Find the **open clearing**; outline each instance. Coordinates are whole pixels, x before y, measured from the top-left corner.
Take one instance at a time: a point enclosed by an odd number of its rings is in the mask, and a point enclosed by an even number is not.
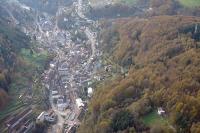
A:
[[[142,120],[144,123],[145,124],[149,126],[150,126],[157,123],[163,124],[167,124],[167,120],[164,118],[158,115],[156,111],[152,111],[154,112],[151,112],[143,117],[142,116]]]

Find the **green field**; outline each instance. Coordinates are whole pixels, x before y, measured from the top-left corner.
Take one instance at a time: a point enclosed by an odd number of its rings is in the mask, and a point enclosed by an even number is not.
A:
[[[154,111],[148,114],[143,117],[142,118],[142,122],[143,120],[144,124],[150,126],[157,123],[163,124],[167,124],[168,123],[166,119],[158,115],[156,111]]]
[[[39,54],[34,51],[32,51],[29,49],[22,49],[21,51],[21,55],[25,61],[33,66],[33,68],[36,67],[42,69],[45,65],[46,62],[48,58],[48,53],[44,51],[45,52],[39,53]]]
[[[44,69],[45,64],[48,59],[48,54],[46,52],[40,53],[39,54],[33,51],[32,52],[28,49],[22,49],[20,53],[20,57],[23,61],[23,65],[20,66],[16,68],[17,74],[15,74],[15,78],[13,80],[11,85],[10,86],[10,94],[14,96],[16,97],[14,98],[18,98],[21,93],[25,93],[23,91],[23,89],[29,87],[30,82],[32,79],[35,73],[42,72]]]
[[[193,7],[200,7],[200,0],[179,0],[179,1],[183,6],[192,8]]]

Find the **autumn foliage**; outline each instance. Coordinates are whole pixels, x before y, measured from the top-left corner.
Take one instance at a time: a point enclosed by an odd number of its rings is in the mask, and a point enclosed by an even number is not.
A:
[[[80,132],[88,131],[88,133],[99,132],[97,133],[114,132],[117,128],[113,129],[115,117],[121,110],[128,110],[131,114],[133,118],[133,123],[125,128],[120,128],[121,131],[125,133],[132,132],[146,132],[158,130],[163,132],[196,133],[199,131],[200,114],[200,68],[200,23],[199,25],[200,19],[196,17],[176,16],[160,16],[147,19],[135,19],[129,18],[116,20],[115,23],[110,22],[106,23],[102,23],[102,27],[106,27],[106,30],[103,30],[101,37],[103,37],[102,50],[109,54],[109,58],[123,67],[128,69],[128,76],[119,76],[113,80],[105,82],[104,85],[99,86],[89,106],[89,112],[83,124],[80,129]],[[163,107],[166,112],[167,118],[172,127],[152,127],[152,129],[141,122],[141,117],[158,108],[159,107]],[[87,125],[90,125],[91,130],[87,130]]]

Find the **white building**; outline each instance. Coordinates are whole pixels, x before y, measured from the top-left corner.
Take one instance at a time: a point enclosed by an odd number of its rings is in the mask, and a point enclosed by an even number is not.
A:
[[[76,103],[79,108],[84,107],[84,104],[81,98],[77,98],[76,101]]]
[[[64,22],[68,21],[68,19],[66,18],[64,18]]]
[[[52,91],[52,95],[57,95],[58,93],[58,91],[54,90],[56,91]]]
[[[88,97],[91,97],[93,93],[93,90],[90,86],[88,89]]]
[[[53,99],[57,99],[62,96],[60,95],[53,95],[52,97]]]
[[[159,107],[157,112],[159,116],[160,115],[161,115],[165,113],[165,111],[160,107]]]
[[[51,63],[50,66],[52,68],[56,67],[55,66],[55,64]]]
[[[36,122],[44,122],[44,116],[45,112],[42,112],[37,118]]]

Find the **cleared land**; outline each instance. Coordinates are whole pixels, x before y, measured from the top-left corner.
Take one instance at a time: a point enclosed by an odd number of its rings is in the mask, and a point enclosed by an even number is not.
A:
[[[142,120],[146,125],[150,126],[153,125],[157,123],[163,124],[167,124],[167,120],[164,118],[158,115],[156,111],[154,111],[148,114],[143,117],[142,116]]]

